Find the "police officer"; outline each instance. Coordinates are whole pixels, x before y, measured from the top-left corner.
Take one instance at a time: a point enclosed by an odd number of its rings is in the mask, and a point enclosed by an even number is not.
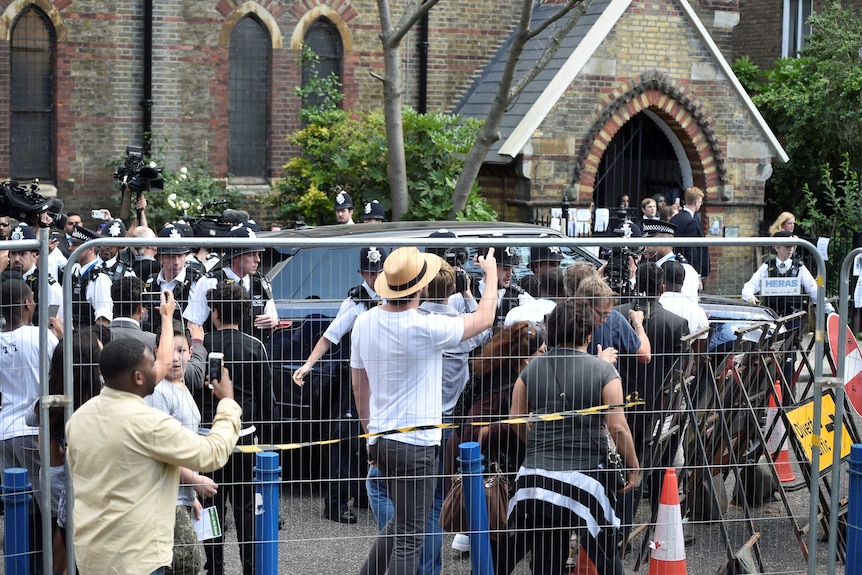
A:
[[[247,313],[240,326],[243,332],[258,338],[265,343],[270,339],[273,330],[279,323],[278,315],[269,282],[258,269],[263,248],[247,246],[227,249],[221,269],[216,269],[199,279],[191,289],[188,304],[183,314],[184,318],[190,322],[204,327],[210,314],[210,306],[207,300],[207,292],[223,283],[239,283],[249,292],[251,305],[247,307]],[[228,234],[227,238],[256,238],[256,233],[246,223],[235,226]]]
[[[39,280],[40,272],[37,266],[39,254],[39,250],[20,250],[9,252],[10,269],[21,273],[23,279],[33,292],[34,302],[38,305],[40,300],[39,287]],[[57,310],[54,314],[55,317],[62,317],[62,289],[60,285],[52,275],[48,272],[48,306],[57,306]],[[38,236],[33,228],[25,224],[20,224],[11,231],[9,240],[35,240]],[[38,325],[38,313],[33,314],[33,324]]]
[[[672,245],[649,247],[645,252],[648,259],[655,262],[661,268],[666,261],[676,261],[682,264],[685,271],[685,280],[682,286],[682,294],[697,301],[698,295],[702,288],[702,284],[697,271],[688,262],[683,254],[675,252]],[[676,226],[672,223],[659,220],[642,220],[640,223],[644,237],[667,238],[675,238]]]
[[[503,326],[506,316],[513,308],[534,300],[533,296],[526,292],[513,281],[513,269],[521,264],[516,247],[506,247],[500,249],[497,253],[498,291],[498,300],[497,315],[494,323],[494,327]],[[483,279],[476,284],[478,293],[477,298],[481,297],[486,287]]]
[[[741,296],[743,300],[756,304],[761,303],[755,295],[761,293],[763,281],[769,278],[798,278],[801,290],[798,294],[763,297],[763,305],[772,309],[780,316],[786,316],[805,308],[804,296],[806,295],[816,302],[818,289],[816,281],[801,259],[795,256],[795,246],[774,246],[775,255],[771,255],[754,273],[742,289]],[[778,238],[791,238],[795,237],[792,232],[780,231],[772,236]],[[827,302],[825,311],[830,314],[834,311],[833,307]],[[785,326],[789,329],[801,324],[801,318],[792,325]]]
[[[354,205],[351,196],[339,186],[336,186],[335,190],[336,192],[334,209],[337,223],[342,224],[350,225],[355,223],[352,218],[354,210]]]
[[[557,246],[535,246],[530,248],[530,259],[529,266],[532,273],[520,279],[520,286],[534,298],[539,297],[540,285],[541,279],[547,270],[560,267],[563,260],[563,255],[561,249]],[[548,234],[541,234],[540,237],[548,237]]]
[[[83,250],[77,261],[72,264],[72,315],[75,328],[83,328],[98,323],[107,327],[113,318],[113,303],[110,292],[111,282],[108,275],[97,271],[100,263],[95,246]],[[98,237],[96,233],[90,230],[79,226],[75,226],[71,235],[70,243],[73,250],[85,243]]]
[[[171,291],[177,303],[177,319],[179,319],[180,310],[187,305],[191,291],[197,282],[202,276],[202,266],[187,264],[187,257],[190,252],[189,248],[185,246],[173,246],[169,247],[161,245],[157,247],[156,258],[161,267],[159,273],[150,274],[144,281],[144,291],[150,293],[156,292]],[[157,238],[181,239],[186,237],[181,228],[171,224],[161,229]]]
[[[101,263],[98,268],[98,272],[107,274],[111,283],[119,278],[135,274],[131,266],[121,261],[119,256],[123,248],[119,246],[112,246],[102,245],[99,249],[99,256]],[[126,237],[127,231],[125,224],[119,219],[114,219],[105,223],[100,236],[113,239]]]
[[[377,200],[373,200],[366,203],[363,212],[360,217],[362,223],[378,223],[385,222],[385,211],[383,205]]]
[[[331,346],[340,342],[349,334],[357,317],[366,310],[381,303],[381,298],[372,287],[381,271],[387,254],[385,249],[371,246],[361,250],[358,271],[363,279],[362,283],[350,289],[347,298],[343,301],[335,318],[318,341],[304,364],[293,373],[293,380],[298,385],[303,385],[305,377],[319,360],[330,350]],[[365,476],[367,469],[363,469],[363,458],[357,457],[360,446],[358,441],[342,441],[332,447],[330,458],[330,486],[324,502],[324,517],[340,523],[356,523],[357,516],[348,506],[349,499],[359,500],[364,491],[360,481],[353,481]],[[341,374],[339,420],[334,423],[333,436],[347,438],[361,433],[349,381],[345,374]],[[344,346],[350,346],[344,341]]]

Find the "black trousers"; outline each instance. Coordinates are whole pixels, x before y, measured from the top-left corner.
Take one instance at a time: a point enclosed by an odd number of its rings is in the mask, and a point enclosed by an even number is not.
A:
[[[237,532],[237,538],[244,575],[254,575],[255,555],[254,511],[255,501],[255,489],[253,483],[255,456],[251,454],[233,453],[224,467],[210,474],[218,486],[218,492],[214,497],[202,500],[203,508],[216,506],[223,530],[226,522],[226,506],[228,499],[232,506],[234,522]],[[206,558],[205,569],[209,575],[224,575],[224,536],[204,541],[204,547]],[[254,438],[250,435],[239,439],[239,444],[252,444]]]

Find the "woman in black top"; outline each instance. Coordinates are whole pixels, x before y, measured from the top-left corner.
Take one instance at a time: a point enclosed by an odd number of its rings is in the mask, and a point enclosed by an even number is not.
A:
[[[621,406],[587,415],[574,415],[546,420],[517,427],[526,444],[525,460],[517,475],[515,493],[510,504],[508,544],[498,544],[498,573],[509,573],[528,550],[532,552],[533,574],[558,575],[563,572],[568,556],[571,530],[577,530],[581,544],[601,574],[623,575],[623,566],[617,550],[620,522],[614,512],[614,496],[629,491],[638,483],[640,470],[630,431]],[[587,353],[596,313],[588,303],[568,300],[560,303],[547,321],[549,351],[531,361],[516,382],[512,392],[511,416],[550,414],[583,410],[602,405],[622,405],[624,398],[620,377],[612,365]],[[613,473],[608,470],[608,441],[601,428],[603,422],[617,447],[625,470],[625,486],[612,482]]]

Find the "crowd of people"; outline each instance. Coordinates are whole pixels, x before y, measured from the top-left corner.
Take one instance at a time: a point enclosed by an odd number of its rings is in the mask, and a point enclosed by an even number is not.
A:
[[[509,573],[528,555],[534,573],[559,574],[569,557],[572,533],[601,573],[622,574],[623,543],[635,518],[642,479],[649,484],[650,506],[657,507],[664,466],[672,466],[682,439],[676,437],[668,458],[641,472],[650,439],[666,408],[661,391],[669,373],[694,370],[710,348],[708,318],[697,302],[703,279],[710,273],[708,247],[691,247],[676,253],[670,245],[625,253],[624,280],[633,296],[622,301],[598,268],[581,261],[564,268],[559,247],[531,248],[530,274],[516,282],[512,272],[521,264],[516,247],[480,248],[475,259],[483,278],[473,281],[452,248],[362,248],[357,270],[360,277],[292,380],[302,386],[316,364],[337,344],[349,350],[349,375],[340,379],[331,437],[341,440],[329,452],[329,481],[323,495],[323,518],[342,523],[356,523],[356,507],[367,502],[380,528],[360,574],[440,574],[443,539],[439,518],[451,476],[458,471],[457,447],[462,441],[478,440],[485,456],[515,478],[506,531],[495,535],[492,548],[496,573]],[[49,293],[38,293],[38,251],[14,251],[2,256],[0,356],[0,468],[27,467],[35,494],[31,540],[37,545],[40,521],[53,523],[55,572],[65,567],[66,474],[73,483],[76,559],[82,572],[175,573],[225,573],[223,535],[199,545],[192,522],[212,506],[223,523],[230,502],[244,575],[255,571],[253,456],[232,450],[238,444],[278,443],[279,416],[273,385],[271,337],[279,321],[269,283],[259,269],[261,246],[233,247],[215,257],[180,246],[127,249],[86,247],[94,237],[184,238],[193,232],[183,220],[166,224],[156,233],[142,220],[131,230],[109,214],[98,231],[86,228],[80,215],[71,213],[64,232],[50,242]],[[51,354],[50,393],[63,393],[63,337],[73,337],[74,414],[65,426],[61,409],[49,410],[51,486],[40,485],[38,440],[39,352]],[[637,234],[658,238],[704,235],[697,216],[704,192],[689,187],[682,207],[652,198],[641,200]],[[742,299],[756,302],[763,277],[798,277],[804,294],[816,298],[816,284],[791,247],[779,246],[742,289]],[[71,267],[73,325],[63,326],[60,282],[68,254],[77,248],[80,254]],[[50,303],[48,349],[40,349],[34,309],[41,297]],[[334,208],[339,224],[352,224],[354,207],[348,192],[339,191]],[[233,223],[227,238],[255,238],[260,229],[245,215]],[[500,423],[511,417],[582,412],[590,415],[543,418],[526,426]],[[801,299],[766,297],[764,303],[783,315],[801,305]],[[10,239],[36,239],[36,231],[25,224],[3,226]],[[362,222],[384,221],[383,207],[376,200],[363,206]],[[784,213],[776,223],[775,237],[792,237],[794,216]],[[209,352],[221,353],[225,367],[215,378],[205,369]],[[40,490],[51,489],[51,509],[41,509]],[[623,466],[622,480],[609,467],[614,452]],[[644,402],[637,407],[626,402],[633,392]],[[680,209],[671,218],[662,215],[672,205]],[[456,237],[442,229],[431,237]]]

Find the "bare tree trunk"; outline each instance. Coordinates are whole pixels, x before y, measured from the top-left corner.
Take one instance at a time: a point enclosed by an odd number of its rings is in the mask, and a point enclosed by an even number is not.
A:
[[[407,183],[406,162],[404,143],[402,108],[402,77],[400,63],[401,47],[397,45],[386,49],[384,56],[386,70],[384,84],[384,112],[388,153],[387,172],[391,194],[392,208],[392,221],[398,221],[409,211],[409,200]]]
[[[556,53],[562,40],[571,30],[590,5],[593,0],[569,0],[550,18],[543,23],[539,28],[531,29],[535,0],[522,0],[521,16],[500,82],[498,90],[485,121],[482,131],[478,134],[467,156],[453,194],[453,206],[448,218],[453,219],[465,208],[471,190],[489,150],[500,139],[499,126],[508,107],[516,100],[523,90],[546,66]],[[565,19],[549,39],[542,54],[533,67],[515,83],[514,78],[525,45],[534,37],[565,17]]]
[[[403,105],[401,61],[401,41],[414,24],[440,0],[413,0],[405,10],[397,25],[393,26],[389,0],[377,0],[381,25],[381,38],[384,54],[384,112],[388,152],[387,172],[391,194],[393,221],[399,221],[409,210],[409,196],[407,183],[406,160],[404,144],[402,111]]]

